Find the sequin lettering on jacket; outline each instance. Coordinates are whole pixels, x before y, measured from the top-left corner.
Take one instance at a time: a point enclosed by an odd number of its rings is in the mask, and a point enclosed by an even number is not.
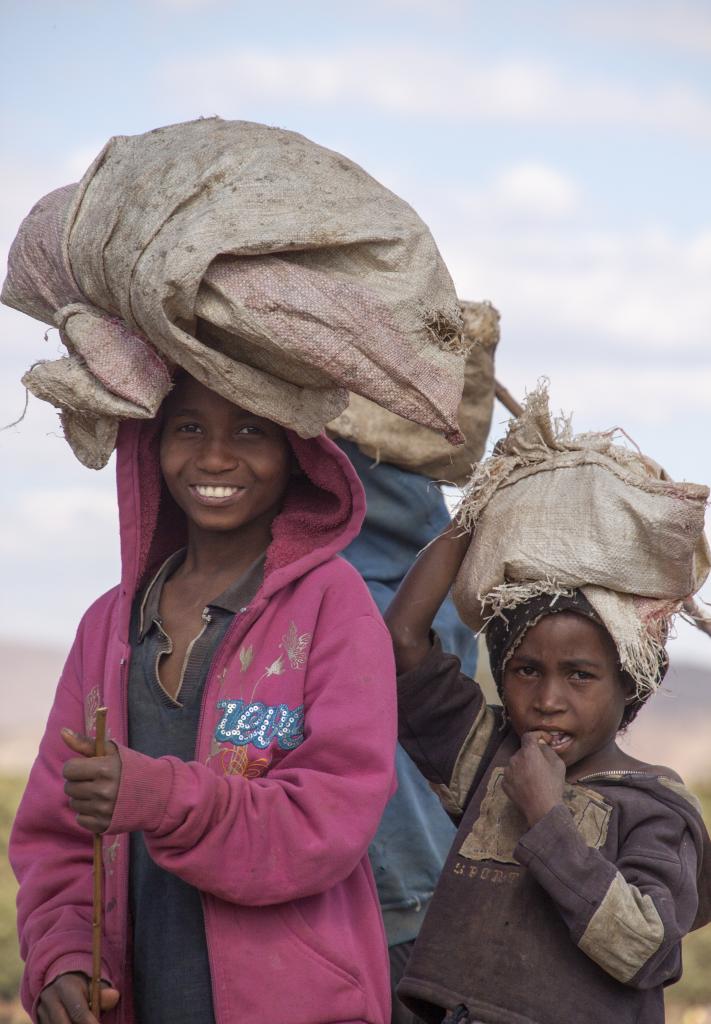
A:
[[[256,701],[248,703],[241,699],[217,701],[217,707],[225,711],[216,728],[215,737],[218,741],[227,741],[240,746],[251,744],[261,749],[267,749],[275,739],[280,747],[285,750],[293,750],[303,742],[304,705],[291,709],[284,703],[272,706]]]

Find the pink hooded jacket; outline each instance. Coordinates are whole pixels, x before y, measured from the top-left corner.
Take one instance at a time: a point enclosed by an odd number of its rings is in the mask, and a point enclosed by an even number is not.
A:
[[[292,481],[267,554],[264,582],[252,602],[236,616],[215,656],[205,686],[194,762],[169,757],[151,758],[126,748],[130,612],[134,595],[166,557],[184,543],[185,520],[163,487],[158,464],[158,427],[151,424],[124,423],[120,432],[117,472],[123,570],[121,585],[100,598],[85,614],[61,678],[45,734],[14,826],[10,858],[20,882],[18,905],[21,950],[26,963],[22,994],[25,1007],[35,1013],[40,990],[64,971],[91,971],[92,844],[90,834],[78,826],[63,791],[62,764],[71,754],[59,737],[62,725],[92,735],[97,706],[108,705],[108,732],[120,749],[122,776],[112,824],[103,838],[105,881],[103,976],[122,992],[117,1010],[101,1015],[106,1024],[132,1024],[128,896],[129,832],[142,829],[152,859],[202,891],[216,1024],[371,1022],[385,1024],[390,1014],[387,950],[367,850],[393,786],[396,721],[393,658],[389,636],[360,576],[337,554],[358,533],[364,512],[364,494],[349,460],[325,437],[307,441],[288,435],[304,474]]]

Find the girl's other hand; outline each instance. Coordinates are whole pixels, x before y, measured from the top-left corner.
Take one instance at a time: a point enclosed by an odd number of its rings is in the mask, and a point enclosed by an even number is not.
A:
[[[525,733],[521,739],[521,747],[511,758],[504,772],[503,787],[505,793],[524,815],[530,828],[562,801],[566,770],[564,761],[550,748],[547,733],[540,731]]]
[[[61,732],[62,738],[67,746],[82,757],[68,759],[64,765],[63,774],[66,781],[64,789],[69,798],[70,807],[76,814],[78,824],[92,833],[103,833],[109,827],[117,798],[121,773],[121,761],[115,744],[109,740],[106,746],[107,754],[99,757],[94,756],[95,741],[65,728]]]
[[[37,1017],[39,1024],[97,1024],[97,1019],[91,1012],[89,1002],[89,988],[90,980],[84,973],[73,972],[60,975],[52,983],[42,990],[37,1010]],[[102,982],[100,997],[101,1012],[110,1011],[117,1005],[120,996],[117,990]]]
[[[398,674],[408,671],[418,665],[431,650],[430,629],[438,610],[447,596],[468,549],[471,537],[458,523],[452,522],[441,533],[425,547],[405,577],[384,616],[384,620],[391,634]]]

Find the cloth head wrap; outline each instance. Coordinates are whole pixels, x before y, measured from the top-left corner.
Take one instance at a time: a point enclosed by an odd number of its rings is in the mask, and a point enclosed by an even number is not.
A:
[[[549,594],[540,594],[517,606],[503,610],[489,621],[486,630],[486,639],[491,670],[499,695],[503,701],[503,676],[506,665],[530,629],[548,615],[564,612],[577,614],[589,619],[609,633],[600,617],[580,589],[556,597]],[[654,690],[650,688],[639,694],[634,679],[620,667],[618,662],[622,685],[629,696],[622,722],[624,727],[630,723]],[[668,659],[665,651],[661,648],[658,660],[657,686],[662,682],[668,667]]]

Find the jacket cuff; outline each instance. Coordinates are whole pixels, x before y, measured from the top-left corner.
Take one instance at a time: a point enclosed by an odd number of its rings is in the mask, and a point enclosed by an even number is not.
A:
[[[38,1007],[42,993],[46,987],[53,983],[59,976],[69,973],[81,973],[90,979],[92,975],[93,962],[91,953],[71,953],[63,954],[50,964],[46,970],[42,987],[35,999],[31,1011],[32,1020],[36,1022]],[[102,960],[101,969],[101,978],[113,987],[115,987],[108,964]]]
[[[419,706],[419,692],[424,691],[430,691],[432,687],[432,681],[441,668],[442,659],[444,655],[439,637],[434,630],[430,630],[431,647],[424,659],[413,668],[397,675],[397,688],[398,702],[405,703],[411,701],[415,706]]]
[[[153,832],[160,827],[172,788],[173,769],[169,758],[153,758],[121,745],[117,745],[121,763],[121,776],[117,798],[111,822],[105,833],[114,834],[137,831]]]

